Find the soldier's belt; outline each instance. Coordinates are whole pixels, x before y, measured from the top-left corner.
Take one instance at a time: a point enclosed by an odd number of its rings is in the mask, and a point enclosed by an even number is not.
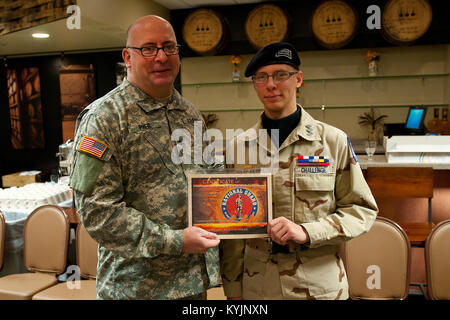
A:
[[[305,246],[297,244],[293,242],[289,242],[289,244],[285,245],[280,245],[272,241],[269,237],[264,239],[250,239],[245,243],[252,248],[260,250],[265,251],[271,254],[276,254],[281,253],[285,254],[294,253],[301,250],[307,249]]]
[[[272,248],[271,253],[274,254],[281,253],[286,254],[291,253],[289,245],[279,245],[278,243],[274,242],[272,242]]]

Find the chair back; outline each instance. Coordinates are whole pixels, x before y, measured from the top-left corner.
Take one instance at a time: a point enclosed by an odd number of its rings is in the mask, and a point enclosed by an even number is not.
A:
[[[4,216],[2,212],[0,210],[0,270],[1,270],[3,266],[4,256],[5,243],[6,231],[6,224]]]
[[[406,234],[398,224],[386,218],[381,217],[377,217],[371,229],[366,233],[345,243],[345,260],[349,284],[349,294],[351,299],[405,299],[408,295],[410,279],[410,243]]]
[[[448,219],[439,223],[430,233],[426,241],[425,248],[425,255],[426,269],[428,288],[428,295],[430,299],[437,300],[450,300],[450,273],[449,275],[450,267],[450,219]]]
[[[91,279],[95,279],[97,274],[98,250],[98,245],[96,241],[92,239],[83,225],[80,222],[77,227],[76,236],[76,241],[77,263],[80,269],[80,273],[82,277]]]
[[[67,259],[70,231],[70,227],[68,218],[64,211],[59,207],[55,205],[44,205],[37,208],[28,216],[24,226],[24,263],[28,270],[32,272],[39,272],[56,274],[60,274],[64,272],[67,264]]]

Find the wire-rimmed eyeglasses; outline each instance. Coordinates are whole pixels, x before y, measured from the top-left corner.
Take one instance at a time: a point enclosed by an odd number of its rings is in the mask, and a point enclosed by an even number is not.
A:
[[[288,80],[291,76],[298,73],[298,71],[296,72],[282,71],[276,71],[271,75],[270,75],[266,73],[259,73],[255,75],[252,76],[252,79],[255,85],[262,85],[266,83],[267,83],[269,77],[272,77],[274,83],[277,83]]]

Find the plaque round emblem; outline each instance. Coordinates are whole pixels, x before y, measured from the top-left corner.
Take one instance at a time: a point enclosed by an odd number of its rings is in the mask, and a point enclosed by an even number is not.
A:
[[[336,49],[344,46],[350,42],[356,34],[357,24],[357,15],[355,9],[345,2],[340,0],[331,0],[322,2],[313,12],[312,23],[312,31],[318,43],[324,47],[330,49]]]
[[[248,220],[252,215],[255,216],[258,210],[258,200],[252,192],[247,189],[243,188],[234,188],[226,193],[222,199],[221,206],[222,213],[224,217],[228,220],[236,220],[234,221]]]
[[[250,11],[245,23],[245,29],[247,37],[252,46],[258,49],[268,44],[285,40],[288,33],[288,18],[282,9],[275,5],[269,4],[264,4],[256,7]]]

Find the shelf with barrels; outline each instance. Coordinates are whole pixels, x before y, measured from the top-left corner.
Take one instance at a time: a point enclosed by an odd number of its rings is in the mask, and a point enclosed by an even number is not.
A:
[[[31,67],[20,69],[7,69],[7,78],[10,116],[11,130],[11,142],[14,149],[31,148],[40,148],[44,146],[42,107],[40,91],[40,81],[38,68]]]
[[[19,91],[17,81],[17,74],[16,70],[12,69],[7,69],[7,77],[8,93],[10,114],[11,132],[11,139],[13,146],[21,146],[21,122],[20,113],[19,106],[20,108],[19,99]]]

